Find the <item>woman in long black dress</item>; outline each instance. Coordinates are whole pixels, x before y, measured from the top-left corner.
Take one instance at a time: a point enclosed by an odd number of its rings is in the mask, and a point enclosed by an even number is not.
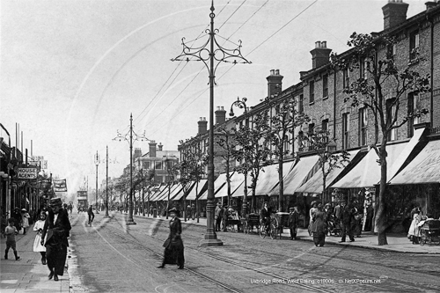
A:
[[[184,248],[183,243],[181,238],[182,228],[180,219],[177,217],[179,212],[175,207],[168,211],[171,218],[169,225],[170,231],[169,235],[167,239],[163,245],[165,248],[164,254],[164,258],[162,264],[159,268],[164,268],[166,264],[177,264],[179,269],[184,269]]]

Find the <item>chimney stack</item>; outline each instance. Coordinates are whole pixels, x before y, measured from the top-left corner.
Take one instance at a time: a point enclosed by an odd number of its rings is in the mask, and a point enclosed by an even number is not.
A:
[[[223,106],[218,106],[216,111],[215,112],[216,124],[221,124],[225,122],[226,120],[226,111]]]
[[[386,5],[382,7],[384,18],[384,30],[394,27],[402,23],[406,20],[407,15],[407,12],[409,4],[402,2],[402,0],[389,0],[387,4]]]
[[[440,3],[440,2],[432,1],[427,2],[425,3],[426,7],[426,10],[429,10],[433,8],[438,4]]]
[[[200,117],[200,120],[198,122],[198,135],[200,135],[205,133],[208,131],[207,128],[208,121],[207,123],[206,117]]]
[[[271,70],[270,71],[270,75],[266,78],[268,82],[268,97],[271,98],[279,94],[282,90],[282,82],[283,76],[279,74],[279,69],[273,69]]]
[[[149,156],[150,158],[154,158],[157,157],[156,152],[156,145],[157,145],[155,141],[154,140],[149,142]]]
[[[327,42],[325,41],[318,41],[316,42],[315,43],[315,48],[312,50],[310,52],[312,56],[312,67],[313,69],[318,68],[328,63],[329,63],[329,57],[332,50],[332,49],[327,48]]]
[[[135,160],[140,157],[142,157],[142,153],[141,148],[135,148],[133,156],[133,160]]]
[[[160,142],[157,147],[158,147],[158,151],[163,151],[163,146]]]

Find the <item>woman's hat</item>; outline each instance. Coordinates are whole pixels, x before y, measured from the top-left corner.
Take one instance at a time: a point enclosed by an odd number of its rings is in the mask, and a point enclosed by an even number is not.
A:
[[[170,213],[174,212],[175,213],[179,213],[179,210],[175,207],[174,207],[170,209],[169,212]]]
[[[50,199],[50,203],[48,204],[52,207],[59,206],[63,205],[62,204],[61,198],[57,197],[59,198],[54,198]]]
[[[26,212],[28,211],[24,208],[20,211],[25,212]]]

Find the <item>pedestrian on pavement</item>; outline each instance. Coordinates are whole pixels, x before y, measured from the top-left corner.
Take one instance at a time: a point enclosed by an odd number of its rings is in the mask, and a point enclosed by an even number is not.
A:
[[[325,238],[328,231],[327,230],[328,228],[327,223],[324,218],[325,214],[322,212],[316,212],[314,221],[312,224],[312,228],[313,238],[315,245],[320,247],[324,246],[325,242]]]
[[[229,215],[229,207],[226,205],[225,204],[223,211],[222,227],[222,231],[225,232],[227,231],[226,225]]]
[[[350,205],[346,206],[345,202],[341,202],[340,214],[341,218],[341,241],[339,242],[345,242],[346,240],[346,235],[348,235],[351,243],[355,241],[354,237],[353,230],[355,224],[355,220],[353,211],[353,207]]]
[[[298,206],[294,206],[294,207],[289,208],[290,214],[289,213],[288,223],[290,231],[291,240],[297,240],[297,231],[299,224],[299,217],[300,215],[298,210]]]
[[[421,219],[421,211],[419,207],[415,207],[411,212],[411,213],[413,216],[412,221],[410,227],[408,231],[408,237],[413,244],[418,244],[420,240],[420,227],[417,225],[420,223]]]
[[[92,226],[92,222],[93,222],[95,216],[93,212],[93,206],[91,205],[90,204],[87,212],[88,214],[88,222],[89,226]]]
[[[40,216],[39,220],[35,222],[33,229],[33,231],[37,232],[34,242],[33,249],[34,252],[39,252],[41,255],[41,261],[43,265],[46,265],[46,249],[41,243],[42,237],[42,233],[47,216],[45,212],[43,210],[40,214]]]
[[[12,213],[11,215],[14,220],[14,225],[19,232],[21,229],[22,216],[21,215],[20,210],[17,206]]]
[[[43,228],[41,244],[46,247],[46,251],[47,265],[50,271],[49,280],[53,278],[58,282],[58,276],[62,276],[64,272],[64,268],[67,254],[68,239],[71,227],[67,211],[62,208],[62,203],[60,198],[52,198],[50,201],[50,208],[48,217]]]
[[[316,201],[312,201],[311,203],[311,207],[309,211],[309,224],[308,228],[309,236],[312,236],[312,232],[311,230],[312,224],[314,220],[314,216],[317,211],[318,213],[317,203]]]
[[[179,269],[184,269],[184,249],[183,242],[181,238],[182,228],[180,219],[178,218],[179,212],[176,208],[169,209],[169,214],[171,218],[169,225],[170,232],[168,237],[162,246],[165,247],[164,254],[164,258],[162,264],[157,268],[164,268],[166,264],[177,264]]]
[[[24,207],[21,211],[21,222],[23,230],[23,235],[27,234],[26,233],[26,230],[29,226],[29,220],[30,216],[26,209]]]
[[[7,261],[8,257],[8,252],[11,247],[13,251],[15,256],[16,261],[17,260],[21,259],[20,258],[16,249],[16,239],[15,235],[19,234],[17,229],[14,225],[16,219],[10,218],[8,220],[8,225],[5,229],[6,241],[6,248],[4,257]]]
[[[220,202],[218,202],[216,207],[215,210],[215,230],[216,232],[220,231],[221,227],[221,222],[223,215],[223,209]]]

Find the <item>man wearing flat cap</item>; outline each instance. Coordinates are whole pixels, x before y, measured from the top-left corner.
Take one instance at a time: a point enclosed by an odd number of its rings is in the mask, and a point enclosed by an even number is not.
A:
[[[58,277],[63,275],[66,258],[67,255],[68,239],[71,227],[67,211],[62,208],[62,203],[60,198],[51,198],[49,205],[49,213],[42,232],[42,243],[46,248],[47,265],[50,271],[49,280],[53,278],[58,282]],[[44,244],[44,239],[46,240]]]

